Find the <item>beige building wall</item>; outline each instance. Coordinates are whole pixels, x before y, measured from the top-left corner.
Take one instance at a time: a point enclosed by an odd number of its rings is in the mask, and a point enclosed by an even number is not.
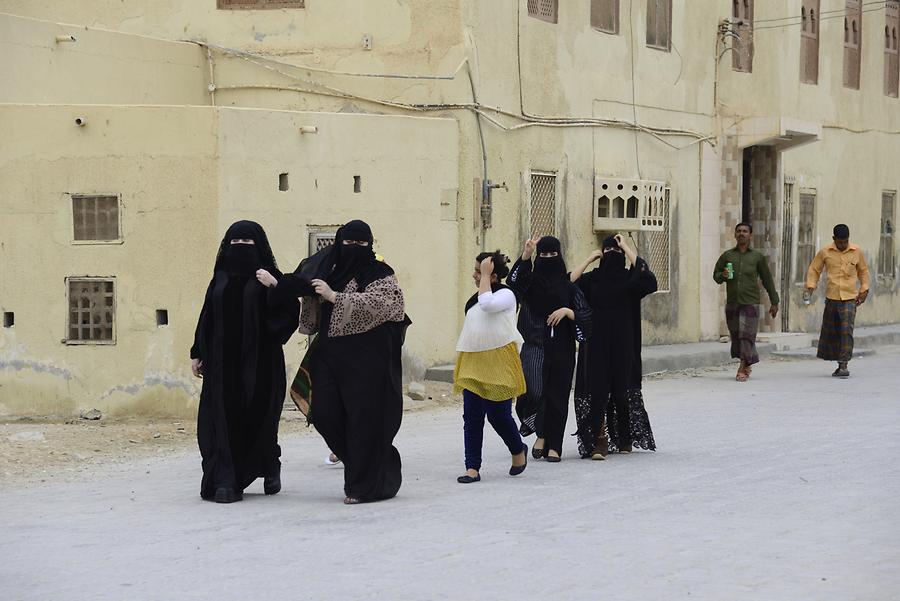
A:
[[[186,137],[209,118],[214,141],[208,152],[213,181],[190,181],[200,204],[210,203],[207,241],[193,252],[202,258],[232,219],[256,218],[267,228],[283,268],[290,268],[306,253],[308,236],[357,216],[371,221],[379,250],[399,272],[414,323],[407,345],[427,364],[451,362],[463,301],[472,293],[471,262],[477,251],[499,247],[515,257],[531,228],[531,172],[555,172],[556,228],[570,266],[589,254],[602,234],[591,229],[594,176],[664,181],[670,189],[670,289],[644,301],[645,343],[711,339],[722,333],[723,289],[711,282],[712,265],[723,249],[733,244],[732,230],[742,211],[742,190],[749,177],[750,214],[761,222],[759,239],[780,277],[783,259],[788,258],[787,330],[816,330],[821,306],[803,307],[796,283],[797,196],[801,190],[816,190],[816,232],[824,244],[834,223],[845,221],[876,267],[882,191],[898,189],[893,164],[900,153],[900,100],[883,95],[882,11],[869,7],[863,18],[862,89],[842,87],[842,18],[827,18],[821,25],[818,85],[799,84],[800,30],[783,17],[799,14],[800,0],[755,3],[754,62],[751,74],[732,70],[730,40],[719,35],[732,10],[728,0],[673,2],[671,51],[649,48],[645,42],[647,2],[620,0],[617,35],[591,28],[590,0],[562,0],[556,24],[529,17],[525,0],[444,0],[432,2],[306,0],[304,9],[217,10],[215,0],[124,3],[113,0],[0,0],[0,11],[48,21],[0,16],[1,75],[16,84],[0,91],[0,102],[66,105],[31,109],[56,116],[88,114],[89,126],[65,135],[95,134],[94,122],[116,129],[126,120],[131,163],[152,159],[143,139],[163,136],[151,122],[138,123],[150,111],[185,111],[184,105],[212,105],[201,120],[177,133]],[[0,186],[26,198],[71,191],[60,183],[30,182],[43,164],[42,154],[10,157],[0,169],[16,161],[15,181],[0,180]],[[900,321],[897,278],[873,275],[873,296],[857,317],[860,324]],[[197,304],[209,275],[203,258],[188,301]],[[492,180],[488,228],[483,228],[481,181]],[[105,172],[89,152],[82,165],[100,183]],[[821,0],[822,12],[840,17],[843,0]],[[15,331],[3,330],[2,344],[24,339],[18,312]],[[10,213],[22,213],[23,203],[7,195],[0,200]],[[68,171],[77,172],[82,162],[77,151],[66,156]],[[743,150],[755,146],[750,172],[743,171]],[[147,378],[142,370],[133,370],[115,385]],[[200,307],[182,304],[176,312],[181,321]],[[155,192],[155,183],[138,174],[144,194]],[[278,174],[288,173],[289,190],[278,191]],[[303,348],[292,345],[287,356],[293,365]],[[37,125],[30,136],[46,137],[53,132]],[[783,328],[779,318],[763,324],[769,331]],[[136,108],[144,104],[179,105],[183,108]],[[352,192],[354,175],[361,176],[362,192]],[[56,42],[56,35],[75,35],[77,42]],[[302,125],[318,127],[317,134],[299,134]],[[131,105],[106,109],[81,103]],[[174,181],[189,177],[176,168]],[[795,213],[783,214],[792,199]]]

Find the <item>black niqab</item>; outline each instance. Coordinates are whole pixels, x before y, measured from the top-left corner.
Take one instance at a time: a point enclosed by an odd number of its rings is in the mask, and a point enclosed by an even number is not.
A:
[[[257,222],[245,220],[233,223],[227,230],[220,244],[215,263],[214,272],[222,271],[238,275],[252,275],[259,268],[265,269],[271,273],[277,272],[277,264],[264,229]],[[254,240],[254,245],[240,244],[230,244],[233,239]]]
[[[566,266],[561,253],[561,243],[556,237],[546,236],[540,239],[537,244],[532,280],[527,292],[526,300],[533,308],[536,314],[545,317],[561,307],[568,306],[570,299],[570,289]],[[554,252],[560,253],[555,257],[540,257],[540,253],[549,253]]]
[[[360,275],[369,271],[378,263],[373,250],[373,237],[370,226],[361,220],[353,220],[344,225],[337,231],[329,262],[334,266],[331,271],[325,279],[331,288],[336,291],[342,291],[350,281]],[[356,244],[343,244],[345,240],[364,241],[369,243],[366,247]],[[362,282],[357,281],[361,290],[364,286]]]

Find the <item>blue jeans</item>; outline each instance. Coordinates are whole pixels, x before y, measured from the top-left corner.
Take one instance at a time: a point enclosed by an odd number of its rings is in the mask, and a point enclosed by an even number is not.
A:
[[[465,460],[466,469],[480,470],[482,461],[481,453],[482,449],[484,422],[485,415],[493,428],[503,440],[512,455],[526,451],[527,447],[520,436],[518,428],[512,416],[512,399],[501,401],[487,400],[468,390],[464,390],[463,396],[464,402],[464,426]]]

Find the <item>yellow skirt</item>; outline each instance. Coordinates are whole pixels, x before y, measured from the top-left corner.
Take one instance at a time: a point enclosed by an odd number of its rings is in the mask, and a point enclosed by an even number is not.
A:
[[[513,398],[525,393],[526,385],[516,343],[512,342],[500,348],[479,352],[459,352],[454,372],[454,389],[457,394],[465,389],[470,391],[487,400],[502,401]]]

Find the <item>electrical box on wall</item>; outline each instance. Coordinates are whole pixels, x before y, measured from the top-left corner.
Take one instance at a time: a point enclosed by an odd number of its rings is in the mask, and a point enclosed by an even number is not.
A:
[[[595,175],[594,182],[593,213],[593,230],[597,232],[620,231],[664,231],[668,212],[669,191],[664,182],[644,180],[618,179]]]

